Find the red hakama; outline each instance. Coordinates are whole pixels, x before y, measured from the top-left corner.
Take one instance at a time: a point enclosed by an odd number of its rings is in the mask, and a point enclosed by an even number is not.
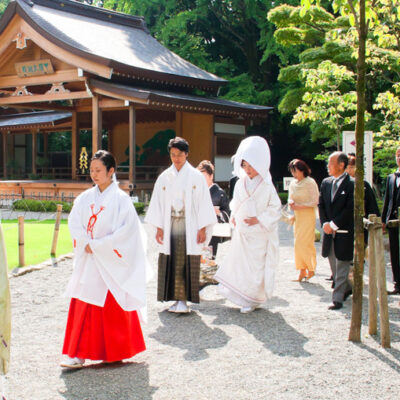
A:
[[[71,299],[65,336],[63,349],[62,353],[72,358],[76,357],[84,359],[97,360],[112,362],[130,358],[146,349],[142,332],[138,316],[136,311],[126,311],[121,308],[114,298],[110,291],[108,291],[104,307],[92,305],[75,298]]]

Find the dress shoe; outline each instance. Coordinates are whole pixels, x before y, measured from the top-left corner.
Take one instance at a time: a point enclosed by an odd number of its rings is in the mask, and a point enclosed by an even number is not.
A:
[[[387,291],[388,296],[389,295],[393,295],[400,294],[400,289],[398,288],[393,288],[395,289],[391,291]]]
[[[315,277],[315,272],[313,271],[309,271],[307,276],[306,277],[306,281],[309,281],[314,275]]]
[[[337,310],[342,308],[343,306],[344,305],[340,302],[333,302],[333,304],[327,308],[330,310]]]
[[[300,282],[304,279],[305,281],[307,277],[307,274],[306,269],[301,269],[300,272],[298,279],[292,281],[296,282]]]
[[[329,281],[333,281],[333,277],[331,274],[330,278],[325,278],[325,280]]]
[[[346,301],[349,296],[352,295],[353,291],[352,293],[352,289],[350,289],[344,293],[344,301]]]

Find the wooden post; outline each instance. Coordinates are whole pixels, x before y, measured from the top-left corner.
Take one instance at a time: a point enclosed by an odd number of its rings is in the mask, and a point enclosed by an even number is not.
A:
[[[136,111],[133,105],[131,103],[129,106],[129,182],[132,186],[132,190],[134,188],[136,175]]]
[[[56,218],[54,231],[52,244],[51,251],[51,257],[55,257],[56,255],[56,250],[58,238],[59,233],[61,216],[62,210],[62,206],[63,205],[59,204],[57,206]]]
[[[5,180],[7,177],[7,132],[3,132],[2,135],[2,146],[3,164],[3,176]]]
[[[71,131],[71,168],[72,169],[71,177],[72,181],[77,179],[77,161],[78,137],[78,133],[77,112],[75,111],[72,112]]]
[[[99,150],[101,149],[102,125],[102,112],[99,106],[99,98],[95,95],[92,99],[92,156]]]
[[[382,347],[386,348],[390,348],[390,330],[387,295],[386,282],[386,275],[384,255],[383,237],[382,228],[381,230],[382,223],[380,217],[375,217],[375,222],[380,226],[376,230],[376,257],[377,275],[378,287],[379,303],[380,319],[381,339],[381,343]]]
[[[48,132],[44,132],[43,135],[43,148],[44,156],[47,160],[48,158]]]
[[[19,215],[18,220],[18,239],[19,259],[19,266],[23,266],[25,265],[24,248],[24,217]]]
[[[32,136],[32,174],[36,175],[37,173],[36,163],[37,147],[37,134],[36,130],[31,132]]]
[[[369,250],[369,293],[368,297],[369,303],[369,309],[368,307],[369,317],[368,321],[369,323],[369,334],[373,335],[377,334],[377,285],[376,266],[377,260],[376,256],[377,236],[377,230],[374,226],[376,215],[369,215],[369,220],[371,223],[368,230],[369,232],[368,242]]]

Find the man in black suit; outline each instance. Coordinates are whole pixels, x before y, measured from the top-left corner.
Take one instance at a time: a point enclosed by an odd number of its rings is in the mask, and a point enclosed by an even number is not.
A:
[[[321,225],[323,229],[322,256],[328,258],[330,265],[334,282],[334,288],[332,298],[333,303],[328,309],[335,310],[342,308],[343,303],[352,292],[352,288],[348,278],[351,261],[353,260],[354,244],[354,223],[353,219],[354,205],[354,180],[345,172],[348,162],[348,158],[346,154],[338,151],[331,154],[328,161],[328,172],[330,177],[324,179],[320,187],[319,210]]]
[[[385,230],[387,222],[392,219],[398,219],[398,214],[397,210],[400,205],[400,191],[399,187],[400,183],[400,147],[396,151],[396,162],[398,166],[397,172],[388,176],[386,186],[382,215],[383,229]],[[388,228],[389,239],[390,247],[390,256],[393,275],[394,289],[388,292],[389,295],[400,294],[400,276],[399,253],[399,227]]]

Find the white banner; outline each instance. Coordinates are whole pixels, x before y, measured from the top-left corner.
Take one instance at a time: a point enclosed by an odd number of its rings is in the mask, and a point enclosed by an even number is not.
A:
[[[372,187],[373,181],[373,131],[365,131],[364,140],[364,178]],[[355,131],[343,131],[343,152],[347,154],[350,153],[356,153]]]

